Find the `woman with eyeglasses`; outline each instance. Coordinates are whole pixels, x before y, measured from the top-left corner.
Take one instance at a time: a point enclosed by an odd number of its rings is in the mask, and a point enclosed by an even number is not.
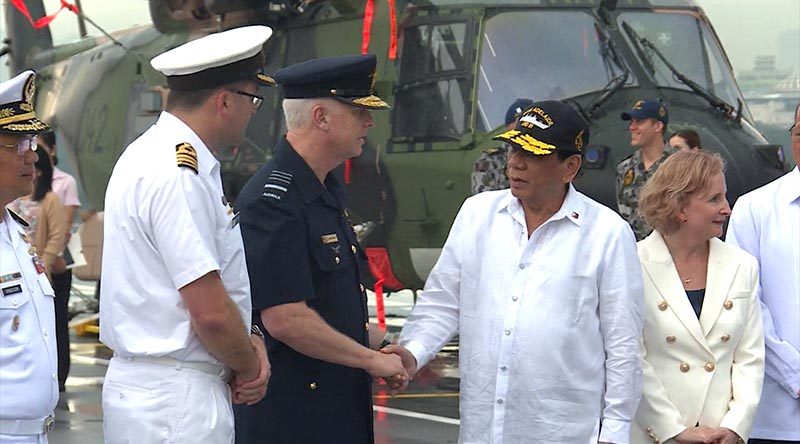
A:
[[[52,183],[53,167],[51,159],[45,149],[34,151],[38,156],[35,166],[35,171],[33,179],[33,193],[18,198],[9,204],[10,209],[24,218],[29,224],[26,230],[43,262],[46,272],[49,278],[57,255],[65,248],[65,211],[59,199],[52,190]]]

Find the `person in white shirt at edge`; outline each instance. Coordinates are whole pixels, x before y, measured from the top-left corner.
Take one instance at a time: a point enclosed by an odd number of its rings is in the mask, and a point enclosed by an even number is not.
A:
[[[728,228],[726,242],[740,247],[755,256],[760,264],[760,298],[762,305],[766,346],[766,367],[762,397],[749,442],[753,444],[784,443],[800,443],[800,172],[796,166],[792,171],[768,184],[740,197],[734,207]],[[795,161],[800,161],[800,104],[795,110],[794,123],[790,129],[792,151]]]
[[[264,396],[270,369],[261,332],[251,330],[251,299],[240,228],[222,189],[219,164],[212,151],[242,143],[246,126],[264,99],[256,94],[259,83],[274,85],[274,81],[260,73],[264,63],[262,47],[273,31],[265,26],[249,26],[213,34],[191,41],[154,58],[150,65],[166,76],[170,90],[166,108],[155,124],[126,148],[114,168],[106,192],[100,314],[100,340],[114,351],[103,386],[104,437],[107,443],[234,443],[234,422],[231,402],[255,403]]]
[[[5,82],[0,82],[0,117],[0,143],[0,243],[0,444],[48,444],[47,434],[54,425],[53,411],[58,401],[56,338],[54,324],[54,294],[46,274],[44,264],[26,231],[29,223],[5,207],[15,199],[32,193],[37,157],[35,135],[50,127],[37,118],[34,108],[35,72],[28,70]]]
[[[670,156],[645,184],[640,195],[639,210],[653,232],[637,244],[644,277],[645,321],[641,346],[644,377],[643,394],[632,430],[631,442],[639,444],[664,442],[732,444],[743,443],[749,434],[761,393],[764,367],[764,339],[760,307],[758,301],[758,263],[751,255],[718,239],[731,209],[727,201],[723,159],[718,154],[700,150],[681,151]]]
[[[641,393],[641,365],[637,348],[642,326],[642,277],[631,227],[612,210],[579,193],[571,183],[581,168],[583,149],[588,143],[590,129],[576,111],[563,102],[543,101],[525,110],[514,129],[495,137],[512,145],[507,162],[511,189],[485,192],[467,199],[457,215],[439,259],[426,282],[425,289],[402,330],[398,343],[383,350],[400,354],[410,376],[428,363],[456,331],[459,335],[461,444],[568,443],[628,443],[631,425]]]

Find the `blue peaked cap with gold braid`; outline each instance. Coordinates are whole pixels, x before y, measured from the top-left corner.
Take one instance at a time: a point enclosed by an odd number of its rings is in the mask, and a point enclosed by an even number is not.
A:
[[[377,59],[373,54],[338,56],[313,59],[283,68],[274,75],[274,79],[281,88],[285,98],[290,99],[321,98],[332,98],[351,106],[377,110],[390,108],[389,104],[375,94],[374,88]]]

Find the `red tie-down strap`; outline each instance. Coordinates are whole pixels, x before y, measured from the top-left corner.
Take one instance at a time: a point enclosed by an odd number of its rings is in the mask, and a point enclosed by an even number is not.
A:
[[[371,35],[371,30],[375,7],[374,0],[368,0],[365,9],[362,36],[362,54],[367,54],[369,47]],[[397,53],[397,25],[395,0],[388,0],[390,27],[390,38],[388,58],[395,61]]]
[[[384,285],[391,290],[399,290],[405,287],[396,277],[393,273],[390,260],[386,249],[382,247],[366,247],[365,251],[368,261],[368,265],[371,273],[376,280],[373,289],[376,299],[376,314],[378,321],[379,328],[385,331],[385,310],[383,296],[383,291]]]
[[[61,7],[53,14],[42,17],[34,21],[31,16],[23,0],[11,0],[12,5],[26,17],[34,28],[40,29],[50,24],[63,9],[67,9],[79,16],[80,11],[76,5],[69,3],[64,0],[60,0]]]
[[[378,323],[378,326],[381,331],[386,331],[385,309],[384,305],[383,292],[383,285],[384,279],[378,279],[375,283],[373,288],[376,300],[376,315]]]

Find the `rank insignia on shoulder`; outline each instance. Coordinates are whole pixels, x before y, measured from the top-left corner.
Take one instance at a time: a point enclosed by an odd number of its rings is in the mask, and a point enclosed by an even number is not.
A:
[[[23,218],[10,209],[6,209],[14,221],[15,221],[21,225],[26,228],[30,226],[28,222]]]
[[[263,187],[262,197],[274,199],[280,201],[285,194],[287,193],[292,182],[293,176],[291,173],[279,170],[273,170],[268,177],[266,182]]]
[[[623,178],[623,184],[625,187],[629,186],[633,182],[634,176],[634,171],[632,167],[631,169],[627,170]]]
[[[497,154],[503,152],[502,148],[494,147],[492,148],[488,148],[484,149],[484,153],[491,155]]]
[[[178,167],[183,167],[191,169],[197,175],[199,171],[197,154],[195,149],[188,143],[181,143],[176,146],[176,159]]]

